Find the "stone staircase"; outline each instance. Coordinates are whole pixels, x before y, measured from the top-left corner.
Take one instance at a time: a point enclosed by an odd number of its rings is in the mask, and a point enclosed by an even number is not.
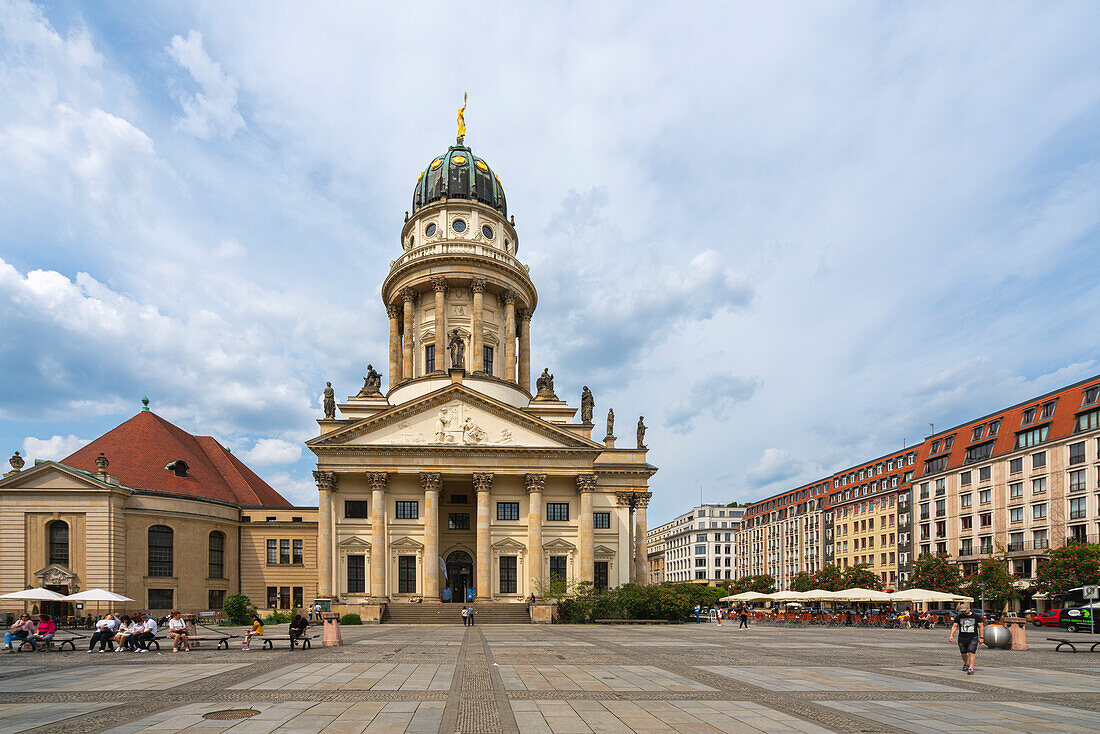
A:
[[[411,604],[410,603],[387,603],[382,619],[383,624],[448,624],[461,625],[461,612],[463,605],[454,603],[438,604]],[[530,624],[530,615],[526,604],[481,602],[474,605],[475,609],[475,625],[488,624]]]

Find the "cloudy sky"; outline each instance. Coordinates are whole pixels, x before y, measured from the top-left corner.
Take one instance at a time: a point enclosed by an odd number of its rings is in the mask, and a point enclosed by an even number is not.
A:
[[[655,476],[650,523],[666,520],[696,502],[758,499],[919,439],[928,432],[1099,372],[1096,334],[1100,333],[1100,7],[1094,3],[941,3],[500,4],[228,3],[34,3],[0,0],[0,447],[56,459],[134,414],[147,394],[155,411],[192,432],[215,435],[296,503],[316,502],[304,440],[314,433],[325,379],[343,396],[357,391],[367,363],[386,365],[388,323],[378,296],[418,172],[454,139],[454,111],[468,91],[467,141],[502,177],[540,300],[533,324],[533,367],[551,366],[559,393],[576,402],[583,383],[594,389],[599,415],[613,405],[622,426],[645,414]]]

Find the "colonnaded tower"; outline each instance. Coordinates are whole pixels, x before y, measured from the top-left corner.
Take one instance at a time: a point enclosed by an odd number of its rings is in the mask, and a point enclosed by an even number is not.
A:
[[[541,596],[553,581],[588,581],[599,587],[646,581],[646,512],[649,478],[657,470],[647,463],[640,418],[634,447],[617,449],[612,415],[601,443],[592,439],[594,399],[586,387],[580,399],[581,414],[555,394],[553,375],[545,369],[531,392],[531,324],[539,299],[527,266],[519,260],[519,239],[499,176],[465,144],[460,110],[458,141],[419,172],[401,234],[402,254],[392,262],[380,293],[389,318],[388,389],[383,393],[381,375],[371,367],[358,394],[337,405],[333,388],[328,386],[319,436],[306,444],[317,455],[319,593],[370,617],[382,602],[421,596],[425,602],[479,600],[517,601]]]

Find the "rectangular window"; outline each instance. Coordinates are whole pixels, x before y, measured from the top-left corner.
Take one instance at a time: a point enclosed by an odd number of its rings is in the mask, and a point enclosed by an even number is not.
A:
[[[979,490],[979,504],[984,505],[991,503],[991,489]]]
[[[569,520],[569,503],[547,503],[547,511],[546,516],[548,521],[564,522]]]
[[[276,609],[278,605],[278,587],[268,586],[266,595],[267,601],[267,608],[272,609]]]
[[[979,482],[985,482],[990,481],[991,477],[991,467],[988,466],[979,468]]]
[[[965,516],[960,518],[961,522],[961,531],[968,531],[972,529],[973,525],[973,516]]]
[[[360,594],[365,593],[365,555],[349,555],[347,558],[347,589],[349,594]]]
[[[452,494],[450,497],[450,504],[459,504],[463,505],[468,504],[468,496],[464,494]]]
[[[448,520],[448,530],[470,530],[470,513],[449,513]]]
[[[519,502],[497,502],[497,517],[498,521],[519,520]]]
[[[1070,519],[1083,519],[1086,515],[1086,497],[1071,498],[1069,502],[1070,514]]]
[[[1009,518],[1010,522],[1015,523],[1023,521],[1023,507],[1015,507],[1009,509]]]
[[[1054,413],[1057,401],[1056,399],[1047,402],[1042,405],[1041,410],[1040,420],[1045,420],[1051,418]]]
[[[949,456],[945,455],[934,459],[926,461],[925,474],[931,474],[942,471],[946,468]]]
[[[971,442],[979,441],[982,437],[984,430],[984,424],[976,426],[972,429],[972,433]]]
[[[291,587],[287,586],[281,586],[279,589],[279,609],[289,609],[291,605]]]
[[[969,538],[960,540],[960,556],[968,556],[973,555],[973,540]]]
[[[292,563],[297,564],[303,564],[304,560],[303,555],[303,539],[294,539],[292,542]]]
[[[610,529],[610,512],[595,512],[593,516],[594,529]]]
[[[960,495],[960,505],[962,509],[968,508],[972,506],[972,496],[971,492],[966,494]]]
[[[1040,477],[1032,480],[1033,494],[1045,493],[1047,489],[1047,477]]]
[[[1024,532],[1014,532],[1009,534],[1009,540],[1008,551],[1018,551],[1023,550],[1024,538]]]
[[[344,505],[344,514],[346,519],[364,519],[368,517],[368,502],[365,500],[345,500]]]
[[[288,564],[291,562],[290,541],[289,539],[281,539],[279,542],[279,564]]]
[[[960,484],[964,486],[971,484],[972,477],[970,471],[966,471],[961,473],[960,478]]]
[[[303,605],[303,587],[292,587],[292,608],[297,609],[301,609]]]
[[[1069,462],[1071,465],[1085,462],[1085,443],[1082,442],[1069,445]]]
[[[594,588],[597,590],[603,590],[608,588],[609,584],[609,563],[606,561],[596,561],[594,564]]]
[[[955,437],[955,435],[951,435],[944,440],[944,451],[948,451],[952,448]]]
[[[276,539],[267,539],[266,543],[267,555],[267,564],[278,564],[278,548]]]
[[[1094,430],[1100,427],[1100,409],[1083,413],[1077,416],[1075,431],[1077,433]]]
[[[173,608],[173,589],[156,589],[150,588],[148,591],[148,608],[151,610],[169,610]]]
[[[1033,422],[1035,418],[1036,412],[1036,408],[1028,408],[1023,411],[1021,419],[1021,425],[1027,425]]]
[[[487,374],[493,374],[493,347],[487,346],[483,346],[483,356],[482,354],[483,361],[482,370]]]
[[[435,371],[435,348],[434,344],[425,346],[425,374],[429,374]]]
[[[398,556],[398,593],[408,594],[412,594],[416,593],[416,556]]]
[[[513,594],[517,593],[517,581],[518,577],[517,570],[517,556],[501,556],[499,559],[499,593],[504,594]]]
[[[1009,500],[1023,498],[1023,482],[1015,482],[1010,484],[1009,485]]]
[[[980,538],[980,553],[984,555],[992,554],[993,550],[992,541],[992,536],[984,536]]]
[[[549,575],[551,580],[555,580],[563,582],[567,581],[567,558],[564,556],[551,556],[549,566]]]
[[[208,590],[208,610],[220,610],[224,607],[225,590],[212,590]]]
[[[405,501],[397,500],[395,508],[395,519],[419,519],[419,505],[418,501]]]
[[[1044,529],[1033,531],[1033,548],[1036,550],[1041,550],[1049,547],[1049,539],[1048,530]]]
[[[980,527],[987,528],[992,526],[992,513],[988,512],[984,513],[981,513],[979,517],[980,523]]]
[[[706,559],[704,558],[696,558],[695,561],[695,566],[698,567],[705,567],[706,565]]]
[[[1047,503],[1039,503],[1032,505],[1033,515],[1033,519],[1038,520],[1047,519]]]
[[[1043,443],[1047,440],[1050,426],[1048,424],[1017,433],[1015,448],[1019,449],[1038,445]]]
[[[994,420],[989,424],[988,435],[990,437],[996,436],[999,431],[999,428],[1001,421],[999,418]]]
[[[1013,474],[1022,472],[1022,458],[1016,458],[1010,460],[1010,473],[1014,473]]]

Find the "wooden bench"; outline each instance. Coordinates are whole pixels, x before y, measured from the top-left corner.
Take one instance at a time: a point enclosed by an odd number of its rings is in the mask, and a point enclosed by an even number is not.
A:
[[[265,635],[254,635],[254,637],[262,640],[264,649],[273,649],[273,641],[290,641],[290,634],[282,635]],[[296,641],[300,643],[304,649],[311,649],[311,640],[315,636],[303,635],[296,638]]]
[[[594,621],[598,624],[668,624],[669,620],[645,619],[598,619]]]
[[[75,635],[67,637],[60,638],[55,635],[49,643],[35,640],[39,649],[45,647],[47,652],[54,649],[64,652],[66,644],[70,651],[75,651],[75,640],[80,639],[86,639],[86,636]],[[20,651],[33,649],[29,640],[23,640],[17,649]]]
[[[1053,641],[1058,643],[1055,648],[1055,652],[1059,652],[1062,647],[1068,647],[1073,654],[1077,652],[1075,641],[1065,638],[1045,638],[1049,641]],[[1091,644],[1089,652],[1095,652],[1100,645],[1100,640]],[[1081,644],[1088,644],[1087,641]]]

